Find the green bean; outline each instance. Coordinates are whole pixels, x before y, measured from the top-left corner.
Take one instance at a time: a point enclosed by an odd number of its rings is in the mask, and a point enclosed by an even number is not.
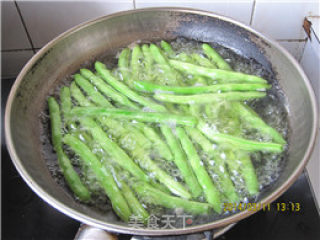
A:
[[[119,217],[124,221],[128,222],[130,215],[132,214],[130,209],[120,190],[118,188],[116,182],[115,182],[109,169],[103,166],[99,160],[91,151],[85,144],[75,137],[69,134],[66,134],[63,139],[64,143],[70,147],[77,155],[79,155],[83,162],[91,168],[95,175],[99,183],[111,201],[113,208]]]
[[[119,70],[120,70],[123,81],[125,82],[129,81],[130,78],[129,63],[130,49],[126,48],[122,50],[119,56],[118,63]]]
[[[228,164],[229,168],[232,168],[240,173],[244,180],[249,194],[254,195],[258,193],[259,187],[259,183],[255,171],[254,167],[251,161],[250,156],[248,152],[236,149],[232,149],[231,153],[231,157],[228,157]],[[236,136],[241,136],[240,120],[236,110],[235,109],[235,104],[226,104],[221,108],[221,112],[219,115],[219,119],[227,123],[228,132]],[[228,118],[233,120],[231,122]],[[237,165],[241,165],[238,168]],[[240,182],[242,181],[237,181]]]
[[[80,72],[83,77],[91,81],[91,83],[95,85],[104,95],[110,98],[116,102],[124,106],[126,106],[133,109],[140,109],[137,105],[132,102],[125,96],[116,91],[111,87],[104,81],[89,70],[87,69],[80,69]]]
[[[129,119],[145,122],[169,123],[173,123],[181,125],[191,126],[195,126],[197,122],[196,118],[192,116],[179,115],[167,113],[147,112],[139,112],[122,109],[114,108],[92,107],[75,107],[70,111],[69,115],[71,118],[74,117],[88,116],[97,117],[105,116],[114,118]]]
[[[205,78],[201,77],[202,76],[197,76],[196,78],[193,76],[188,75],[187,77],[186,75],[185,81],[187,84],[188,85],[194,85],[196,80],[197,84],[198,83],[205,85],[207,84]],[[188,55],[185,53],[183,52],[174,57],[177,59],[177,60],[189,63],[193,63],[193,59]]]
[[[144,147],[150,147],[150,143],[149,142],[145,137],[139,130],[132,126],[127,126],[128,129],[135,134],[137,139],[141,142]],[[117,131],[115,130],[116,128],[118,132],[119,130],[118,124],[116,121],[115,123],[113,119],[107,119],[105,122],[109,127],[109,129],[113,129],[113,131]],[[122,101],[120,100],[125,106],[132,107],[133,105],[135,109],[139,108],[124,96],[116,92],[119,96],[119,97],[123,97],[126,98],[126,101]],[[109,89],[110,87],[104,81],[100,79]],[[92,77],[88,71],[85,71],[87,76],[91,76]],[[156,139],[153,140],[158,143],[158,140]],[[113,91],[114,91],[112,87],[111,89]],[[80,93],[78,92],[77,94],[79,95]],[[115,99],[118,100],[119,103],[119,99]],[[110,127],[111,124],[112,127]],[[85,106],[84,104],[83,106]]]
[[[144,125],[139,125],[140,127],[142,126],[142,129],[144,133],[154,145],[157,150],[159,151],[160,155],[164,157],[165,159],[169,159],[173,158],[168,148],[152,129]],[[136,93],[129,89],[126,90],[130,93],[131,99],[136,100],[143,105],[144,105],[153,109],[156,110],[164,111],[165,109],[164,107],[158,104],[153,103],[145,98],[142,97],[136,94]],[[126,86],[121,83],[120,82],[121,88],[125,90]],[[123,102],[126,106],[130,107],[131,106],[127,103]],[[112,79],[114,83],[118,80]],[[108,72],[105,73],[108,75]],[[124,93],[123,91],[120,93]]]
[[[168,60],[163,54],[159,47],[154,44],[151,44],[150,47],[150,51],[152,55],[154,60],[158,63],[163,71],[166,78],[166,82],[170,85],[177,84],[180,80],[180,75],[175,70],[170,67]]]
[[[89,81],[84,78],[79,74],[75,74],[74,77],[75,81],[87,94],[90,99],[96,104],[100,106],[108,107],[112,107],[112,106],[108,100],[94,88],[94,87]]]
[[[186,200],[181,198],[172,196],[154,188],[149,185],[144,183],[139,182],[134,184],[132,186],[137,193],[137,194],[141,196],[143,201],[148,202],[148,203],[158,205],[173,209],[180,208],[184,209],[184,211],[194,214],[208,214],[210,210],[210,204]]]
[[[178,54],[178,56],[177,54],[175,58],[180,61],[184,62],[188,62],[188,63],[192,62],[192,58],[187,54],[183,52],[181,53]]]
[[[174,103],[179,104],[203,104],[221,101],[241,101],[259,98],[265,97],[267,93],[263,92],[259,92],[249,91],[247,92],[236,92],[214,93],[207,94],[185,95],[178,95],[166,94],[158,93],[154,95],[154,98],[159,101]]]
[[[247,189],[250,195],[256,195],[259,191],[259,184],[256,173],[255,174],[255,169],[251,161],[250,156],[247,152],[241,151],[239,152],[238,153],[238,158],[241,163],[241,167],[240,172],[241,172],[246,184]]]
[[[63,118],[64,126],[65,127],[69,128],[71,130],[75,128],[75,123],[66,119],[65,118],[71,110],[72,106],[72,102],[71,97],[70,88],[65,86],[61,88],[60,93],[61,110]]]
[[[175,181],[172,177],[168,175],[152,161],[148,155],[149,154],[146,154],[141,146],[136,146],[131,144],[130,147],[128,144],[120,142],[121,146],[127,150],[131,155],[139,164],[140,166],[148,171],[153,174],[158,179],[160,183],[164,184],[171,192],[184,198],[188,198],[192,197],[190,195],[181,184]],[[129,138],[129,142],[133,142],[135,138],[133,137],[128,136]]]
[[[144,56],[143,60],[145,71],[146,72],[148,77],[147,78],[146,80],[151,80],[153,73],[152,74],[153,64],[153,58],[151,54],[149,46],[147,44],[143,44],[142,49],[143,54]]]
[[[275,143],[269,142],[261,142],[249,140],[243,138],[230,135],[226,134],[218,133],[213,130],[210,129],[205,123],[201,121],[197,126],[198,129],[208,138],[212,141],[223,145],[230,145],[246,151],[266,151],[270,152],[279,153],[283,151],[283,145]]]
[[[141,71],[141,69],[140,60],[143,56],[142,52],[139,46],[140,45],[135,45],[132,51],[131,60],[131,65],[130,63],[131,71],[131,78],[128,79],[127,83],[131,88],[134,80],[135,81],[139,79],[139,74]]]
[[[165,159],[169,161],[172,161],[173,157],[171,152],[169,148],[165,142],[163,142],[159,135],[154,131],[154,129],[147,126],[143,124],[138,124],[138,126],[143,132],[148,139],[152,142],[154,146],[158,151],[159,154]],[[161,126],[161,128],[164,127],[166,126]]]
[[[151,160],[148,154],[146,154],[141,146],[128,145],[128,144],[120,142],[121,146],[131,154],[132,158],[133,158],[138,162],[141,167],[145,169],[149,172],[153,174],[158,181],[168,188],[171,192],[177,195],[187,199],[191,197],[187,190],[179,183],[177,182],[160,168]],[[129,143],[130,142],[134,141],[135,137],[131,138],[128,135],[129,139]]]
[[[158,151],[161,156],[168,160],[172,160],[172,155],[168,147],[154,131],[153,129],[141,123],[136,123],[137,127],[142,130],[145,135],[145,136],[137,129],[135,127],[128,125],[126,126],[128,130],[134,134],[144,148],[149,147],[150,145],[148,141],[145,137],[146,136],[154,145],[154,146]],[[109,119],[104,119],[104,124],[108,126],[108,128],[113,132],[111,133],[115,134],[118,138],[120,133],[124,133],[124,128],[121,127],[118,122],[115,122],[115,120],[108,118]],[[79,105],[85,107],[83,106],[88,106],[90,103],[83,95],[81,91],[80,90],[74,92],[74,96],[76,99],[80,99]]]
[[[229,82],[248,83],[267,83],[267,81],[260,77],[252,75],[245,74],[243,73],[230,71],[219,69],[206,68],[192,64],[174,60],[169,60],[169,63],[175,68],[180,71],[190,74],[202,76],[209,78],[213,80],[222,81],[225,83]]]
[[[282,144],[286,144],[286,142],[279,132],[278,132],[273,128],[269,126],[260,118],[258,114],[253,111],[250,107],[242,103],[236,102],[233,105],[234,108],[243,120],[247,123],[250,128],[254,128],[261,132],[261,133],[271,137],[276,143]]]
[[[191,55],[192,59],[199,65],[204,67],[211,68],[217,68],[217,66],[212,62],[208,59],[198,54],[194,53],[192,54]]]
[[[130,99],[144,106],[152,109],[155,111],[164,111],[167,109],[161,105],[154,102],[147,98],[141,96],[136,93],[124,84],[119,81],[111,75],[109,70],[107,69],[106,69],[105,65],[100,62],[95,62],[95,67],[97,71],[102,77],[102,78],[118,91],[125,95],[126,96]]]
[[[104,118],[99,118],[99,122],[100,122],[102,126],[107,127],[109,132],[117,138],[120,139],[120,145],[127,138],[131,138],[130,141],[131,145],[129,146],[131,152],[133,148],[137,151],[141,152],[141,149],[147,149],[150,147],[149,144],[145,143],[144,139],[141,138],[140,134],[137,134],[136,129],[130,126],[126,126],[126,128],[125,128],[118,122],[113,120],[113,119],[106,118],[102,117]],[[168,191],[166,187],[157,183],[156,182],[151,180],[151,184],[155,187],[167,192]],[[86,143],[93,145],[92,142],[92,138],[85,133],[81,132],[82,138],[85,138]],[[127,148],[128,148],[128,144],[125,144]],[[143,138],[145,137],[142,134]],[[116,160],[113,161],[117,162]],[[108,148],[103,148],[106,149]]]
[[[216,147],[204,136],[198,131],[194,128],[186,127],[188,128],[185,128],[188,134],[193,140],[196,143],[209,155],[207,156],[213,157],[214,164],[212,167],[210,163],[207,158],[206,161],[207,159],[207,165],[208,169],[212,169],[212,171],[216,174],[217,174],[221,190],[224,194],[227,200],[231,203],[239,202],[239,197],[231,180],[229,174],[226,169],[225,165],[223,161],[215,149]]]
[[[99,118],[99,121],[103,127],[107,127],[109,132],[119,140],[119,144],[127,151],[130,153],[133,158],[137,159],[141,159],[141,156],[145,155],[148,159],[149,157],[149,153],[144,152],[145,150],[149,150],[149,146],[146,145],[139,137],[132,129],[127,127],[127,128],[122,127],[121,125],[111,119],[106,118],[102,117],[104,118]],[[151,181],[151,184],[156,187],[163,190],[163,191],[167,191],[168,189],[166,187],[159,184],[154,181]],[[130,142],[130,144],[127,143]]]
[[[165,137],[168,144],[171,150],[174,155],[174,161],[176,165],[180,171],[182,175],[184,180],[189,188],[191,192],[193,197],[196,198],[202,193],[201,188],[195,175],[191,167],[188,162],[184,153],[180,145],[170,128],[166,127],[168,128],[161,128],[162,132]]]
[[[92,120],[87,118],[85,119],[81,119],[80,122],[91,134],[95,140],[99,143],[102,148],[111,155],[120,166],[130,172],[134,176],[140,179],[140,180],[149,181],[149,179],[143,172],[130,158],[119,146],[108,138],[108,135]],[[163,171],[148,157],[144,153],[141,157],[142,152],[137,152],[135,156],[134,156],[142,167],[153,173],[158,180],[162,183],[173,193],[185,198],[190,198],[190,194],[184,189],[184,187],[173,179]]]
[[[134,88],[140,91],[147,92],[152,92],[156,93],[163,92],[183,94],[190,94],[209,93],[207,92],[216,93],[234,91],[264,91],[272,86],[266,84],[231,84],[233,83],[227,84],[218,84],[207,86],[188,86],[184,87],[176,86],[172,86],[158,85],[150,82],[138,81],[134,81]]]
[[[228,63],[209,45],[207,44],[203,44],[202,47],[206,55],[217,65],[219,69],[228,70],[232,70]]]
[[[160,44],[162,48],[169,57],[171,57],[175,56],[175,53],[172,48],[170,44],[167,42],[163,40],[162,40]]]
[[[79,88],[74,81],[73,81],[70,86],[70,87],[71,96],[82,106],[93,106],[95,105],[91,102],[84,96]]]
[[[114,174],[117,182],[119,182],[120,187],[122,191],[122,193],[128,204],[133,214],[137,217],[141,217],[145,223],[146,223],[149,217],[149,214],[136,197],[132,190],[131,189],[124,180],[119,177],[119,174],[115,169]]]
[[[99,125],[93,120],[88,118],[84,118],[80,120],[81,125],[88,131],[90,132],[94,140],[98,141],[97,142],[101,147],[103,149],[123,168],[139,179],[145,181],[149,181],[149,178],[134,162],[116,143],[112,141]]]
[[[113,119],[109,118],[105,120],[104,124],[108,125],[108,128],[111,129],[112,133],[116,135],[116,137],[120,133],[125,131],[128,133],[127,129],[130,130],[128,131],[136,137],[133,138],[137,139],[143,148],[148,149],[152,146],[148,140],[152,142],[154,148],[158,151],[159,155],[167,160],[171,161],[172,159],[172,155],[167,145],[162,140],[158,134],[152,129],[154,128],[149,127],[142,123],[134,123],[134,126],[126,125],[126,129],[123,127],[118,124],[120,123]],[[120,126],[121,128],[123,130],[120,130]],[[141,129],[143,133],[140,132]]]
[[[100,122],[108,128],[110,133],[116,137],[119,138],[125,138],[127,135],[132,134],[137,142],[139,142],[142,148],[146,149],[150,149],[151,145],[149,141],[138,129],[131,125],[125,122],[123,124],[126,124],[123,126],[122,123],[114,119],[103,117],[102,118],[98,118]]]
[[[90,193],[86,187],[81,181],[79,176],[73,168],[70,160],[63,151],[62,146],[62,136],[61,121],[59,105],[53,97],[49,97],[48,102],[49,110],[51,125],[51,133],[53,146],[57,154],[58,161],[59,167],[60,167],[68,185],[70,188],[79,199],[83,201],[88,201],[90,198]]]
[[[186,153],[187,156],[193,170],[200,184],[205,195],[206,199],[210,205],[212,205],[215,211],[219,213],[221,213],[221,203],[220,196],[219,192],[214,185],[203,164],[203,163],[199,157],[196,150],[193,145],[191,141],[183,129],[179,128],[176,129],[177,135],[178,135],[181,142],[182,147]]]

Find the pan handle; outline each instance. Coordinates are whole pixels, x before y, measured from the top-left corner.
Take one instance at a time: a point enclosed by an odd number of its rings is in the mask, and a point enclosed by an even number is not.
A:
[[[117,236],[106,231],[101,229],[90,226],[82,223],[74,239],[75,240],[118,240],[118,238]]]

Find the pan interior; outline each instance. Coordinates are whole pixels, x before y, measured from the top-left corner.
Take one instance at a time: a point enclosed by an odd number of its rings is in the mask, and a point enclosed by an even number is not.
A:
[[[152,42],[162,39],[170,41],[179,37],[197,41],[215,43],[236,53],[246,59],[253,60],[269,73],[272,79],[276,79],[285,96],[282,100],[290,122],[290,131],[288,137],[289,147],[286,158],[286,163],[277,181],[260,195],[258,201],[264,201],[272,196],[274,199],[281,186],[287,188],[292,182],[287,180],[297,174],[297,169],[302,168],[306,161],[305,156],[310,147],[313,135],[315,114],[314,106],[309,94],[312,94],[300,69],[295,62],[276,46],[261,36],[230,20],[204,13],[183,10],[151,9],[119,14],[109,17],[105,17],[72,30],[47,45],[29,62],[20,75],[12,93],[10,106],[9,128],[6,132],[10,134],[11,155],[15,151],[14,161],[18,169],[28,183],[40,196],[60,210],[69,215],[87,223],[111,230],[123,232],[130,232],[135,231],[121,222],[109,211],[100,211],[79,203],[73,199],[67,191],[57,184],[47,167],[55,164],[45,159],[54,159],[54,153],[46,142],[39,126],[46,123],[41,123],[39,119],[47,119],[43,116],[47,97],[55,93],[62,81],[69,81],[68,77],[82,67],[88,67],[97,59],[112,57],[120,49],[135,41]],[[238,220],[251,213],[244,212],[218,220],[210,219],[205,225],[193,226],[189,228],[174,230],[178,234],[218,227]],[[170,234],[170,231],[141,230],[134,232],[140,234]]]

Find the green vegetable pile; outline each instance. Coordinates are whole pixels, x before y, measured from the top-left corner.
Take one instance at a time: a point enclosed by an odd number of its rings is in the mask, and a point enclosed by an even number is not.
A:
[[[242,201],[235,186],[235,179],[231,177],[235,172],[240,175],[250,196],[256,196],[259,192],[259,184],[250,155],[258,151],[276,153],[283,153],[286,142],[281,134],[267,124],[246,103],[250,100],[265,97],[267,89],[271,88],[267,81],[260,77],[233,71],[227,62],[208,44],[202,44],[203,53],[183,53],[177,54],[169,43],[162,40],[160,46],[153,44],[135,45],[132,50],[126,48],[120,53],[117,68],[110,70],[101,62],[94,63],[96,73],[84,68],[74,75],[74,80],[69,87],[65,86],[61,88],[59,104],[55,97],[49,97],[48,101],[51,124],[52,143],[57,155],[59,165],[69,187],[80,201],[87,202],[92,198],[91,187],[82,180],[85,170],[79,175],[75,169],[71,160],[70,149],[80,160],[80,165],[93,173],[95,180],[110,200],[114,211],[125,222],[133,215],[147,219],[153,210],[146,208],[146,204],[157,205],[167,208],[181,208],[186,212],[194,214],[222,213],[222,202],[235,203]],[[159,163],[159,159],[170,162],[176,166],[181,176],[179,181],[173,176]],[[246,138],[243,131],[253,129],[271,141],[254,140]]]

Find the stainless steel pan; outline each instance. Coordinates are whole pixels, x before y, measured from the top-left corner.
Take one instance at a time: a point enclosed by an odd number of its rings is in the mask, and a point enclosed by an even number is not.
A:
[[[103,214],[77,202],[60,186],[52,178],[46,165],[40,139],[40,123],[39,116],[46,103],[46,98],[66,75],[73,73],[86,61],[92,61],[102,53],[109,54],[115,53],[118,49],[138,40],[147,40],[172,39],[178,36],[206,42],[215,42],[232,49],[249,58],[253,58],[266,68],[274,72],[277,80],[285,94],[291,129],[289,136],[289,147],[287,163],[281,175],[275,184],[266,191],[261,194],[258,200],[262,203],[270,203],[282,194],[296,179],[304,168],[311,154],[316,135],[318,116],[314,93],[307,78],[299,65],[291,55],[278,44],[247,26],[228,18],[207,12],[188,9],[166,8],[154,8],[137,10],[119,13],[103,17],[80,25],[62,34],[42,48],[26,65],[18,76],[10,94],[6,109],[5,120],[5,132],[7,144],[11,157],[17,169],[26,182],[37,194],[54,207],[67,215],[87,224],[103,229],[115,232],[142,235],[166,235],[183,234],[221,227],[239,221],[255,212],[244,211],[225,218],[203,224],[180,229],[151,230],[147,229],[134,229],[119,221],[112,212]]]

